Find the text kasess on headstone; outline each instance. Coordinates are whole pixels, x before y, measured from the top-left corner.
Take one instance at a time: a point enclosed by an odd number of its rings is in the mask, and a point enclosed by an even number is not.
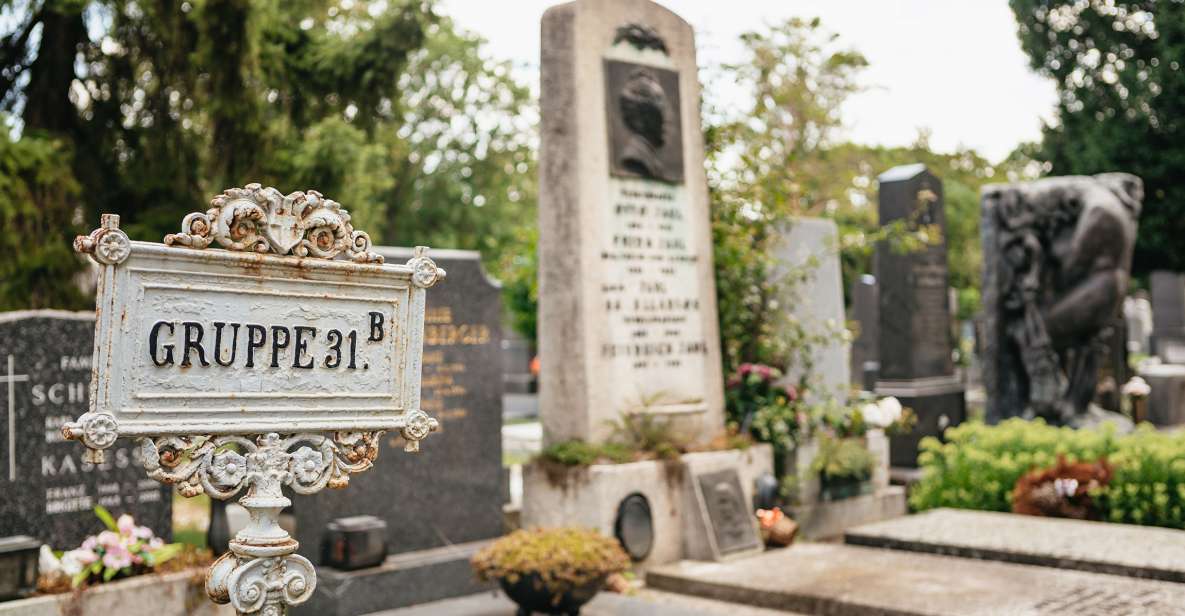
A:
[[[338,369],[369,370],[370,364],[365,358],[365,344],[381,343],[385,338],[385,323],[390,321],[383,312],[371,311],[365,314],[365,326],[360,328],[334,327],[320,327],[304,324],[267,324],[246,322],[156,321],[147,333],[147,349],[153,363],[159,367],[175,366],[186,369],[193,365],[254,368]]]

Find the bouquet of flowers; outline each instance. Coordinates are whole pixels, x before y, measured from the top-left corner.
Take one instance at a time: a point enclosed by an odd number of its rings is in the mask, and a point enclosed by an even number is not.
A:
[[[157,566],[181,553],[183,547],[181,543],[166,544],[147,527],[137,525],[131,515],[123,514],[116,520],[104,507],[96,506],[95,513],[108,529],[97,534],[87,537],[79,547],[59,554],[52,553],[47,546],[43,546],[40,560],[42,574],[66,576],[71,579],[71,586],[78,587],[87,583],[106,582],[118,577],[125,577],[149,572]]]

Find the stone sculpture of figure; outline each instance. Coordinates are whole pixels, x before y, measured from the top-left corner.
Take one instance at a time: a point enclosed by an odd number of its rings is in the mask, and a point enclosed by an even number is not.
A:
[[[631,73],[619,94],[619,103],[623,121],[628,131],[628,138],[621,150],[619,160],[621,167],[642,177],[663,180],[666,175],[660,151],[665,143],[668,101],[659,79],[649,70],[639,67]]]
[[[1027,183],[985,187],[983,197],[983,227],[985,267],[984,304],[988,333],[984,359],[989,421],[1012,416],[1041,417],[1055,424],[1079,425],[1085,420],[1097,386],[1100,350],[1120,312],[1126,292],[1143,193],[1141,179],[1129,174],[1113,173],[1094,176],[1055,177]]]

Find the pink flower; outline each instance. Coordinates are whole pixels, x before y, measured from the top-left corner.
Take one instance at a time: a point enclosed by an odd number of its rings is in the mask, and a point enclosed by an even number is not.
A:
[[[125,535],[131,535],[136,527],[134,520],[130,515],[125,513],[118,518],[117,525],[120,534]]]
[[[152,537],[148,544],[149,549],[154,550],[159,548],[163,546],[164,542],[161,538],[157,537]]]
[[[770,367],[766,365],[762,364],[756,366],[755,369],[760,376],[764,379],[768,379],[771,377],[772,371]]]
[[[786,384],[785,389],[786,395],[790,402],[795,402],[798,398],[798,391],[796,387],[791,384]]]
[[[743,376],[747,375],[753,371],[754,365],[750,363],[742,363],[738,369],[739,374]]]
[[[94,550],[98,545],[98,541],[94,535],[87,537],[83,542],[80,547],[87,550]]]
[[[116,548],[120,546],[120,537],[117,533],[110,531],[103,531],[98,535],[97,540],[99,546],[108,549]]]
[[[132,533],[135,538],[142,539],[148,539],[153,538],[154,534],[152,530],[145,526],[137,526]]]
[[[133,564],[132,554],[121,546],[116,549],[109,550],[102,558],[103,566],[114,569],[121,569],[129,567]]]

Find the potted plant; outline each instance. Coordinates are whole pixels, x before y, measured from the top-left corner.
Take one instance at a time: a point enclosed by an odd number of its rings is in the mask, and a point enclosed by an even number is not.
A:
[[[592,530],[572,528],[518,530],[498,540],[475,555],[471,563],[478,577],[484,581],[497,581],[505,592],[519,607],[517,616],[529,616],[533,613],[575,615],[600,589],[609,575],[623,571],[629,566],[629,558],[616,540],[607,538]]]
[[[823,500],[832,501],[860,495],[871,491],[870,481],[877,459],[866,447],[861,438],[840,438],[829,435],[821,435],[818,441],[818,450],[811,467],[812,472],[818,473],[821,483],[821,495]]]

